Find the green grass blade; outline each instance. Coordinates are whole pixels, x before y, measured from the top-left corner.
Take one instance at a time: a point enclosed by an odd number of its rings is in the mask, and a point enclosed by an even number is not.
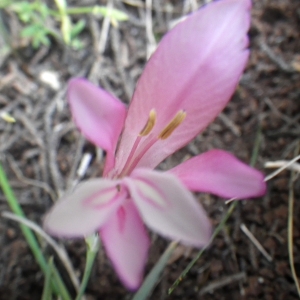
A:
[[[168,262],[171,255],[175,249],[177,245],[177,242],[172,242],[165,251],[156,264],[147,276],[139,290],[137,292],[132,299],[133,300],[144,300],[148,298],[151,294],[152,291],[159,280],[162,272],[163,270],[166,266]]]
[[[43,292],[41,300],[52,300],[52,294],[51,281],[51,277],[53,273],[53,257],[50,257],[48,261],[48,269],[46,274],[45,279],[44,285]]]
[[[36,238],[34,234],[26,225],[20,224],[20,228],[31,250],[36,261],[45,275],[47,274],[48,269],[48,265],[46,260],[41,250]],[[7,200],[9,206],[14,213],[19,216],[25,217],[24,213],[17,200],[9,183],[4,170],[0,162],[0,186]],[[64,284],[58,272],[54,271],[55,276],[56,280],[52,281],[53,289],[57,294],[61,296],[63,300],[71,300],[69,293]]]

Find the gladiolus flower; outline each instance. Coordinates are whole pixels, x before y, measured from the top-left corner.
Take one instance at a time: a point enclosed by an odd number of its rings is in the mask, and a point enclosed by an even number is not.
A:
[[[123,103],[107,92],[83,79],[72,79],[69,84],[68,99],[74,120],[85,137],[97,146],[105,150],[107,154],[103,178],[88,180],[82,183],[72,192],[66,195],[54,206],[45,219],[45,228],[54,235],[61,237],[84,237],[98,230],[107,253],[123,284],[130,289],[136,289],[140,284],[142,279],[150,242],[144,223],[152,230],[168,238],[197,247],[201,247],[207,244],[211,236],[211,225],[205,212],[190,191],[208,192],[227,198],[237,199],[262,196],[265,192],[265,184],[261,173],[241,162],[231,154],[221,150],[212,150],[197,156],[166,172],[152,170],[164,159],[188,143],[208,126],[226,105],[232,95],[247,62],[249,54],[247,33],[250,21],[249,10],[251,5],[250,0],[221,0],[207,5],[188,17],[165,36],[147,64],[139,80],[128,111]]]

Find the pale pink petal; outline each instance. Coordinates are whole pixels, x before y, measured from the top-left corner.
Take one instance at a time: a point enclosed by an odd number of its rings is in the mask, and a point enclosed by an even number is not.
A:
[[[234,198],[238,199],[242,199],[255,197],[259,197],[265,194],[266,190],[266,184],[262,173],[238,160],[236,157],[231,154],[221,150],[212,150],[200,155],[199,155],[184,162],[178,166],[168,171],[175,175],[186,185],[188,189],[199,192],[209,192],[228,199]]]
[[[106,171],[113,167],[115,150],[119,136],[122,130],[126,114],[126,109],[123,103],[107,92],[84,79],[78,78],[70,80],[68,90],[68,99],[71,109],[72,114],[76,124],[86,138],[99,147],[107,151]]]
[[[249,28],[250,19],[249,14],[250,0],[223,0],[211,3],[193,14],[177,26],[163,38],[157,50],[150,59],[137,85],[129,111],[117,156],[116,165],[118,169],[122,169],[137,138],[147,122],[151,110],[155,110],[157,115],[155,124],[151,132],[140,141],[137,151],[142,153],[147,148],[146,152],[135,166],[153,168],[166,157],[185,145],[207,126],[220,112],[225,106],[232,95],[240,78],[248,59],[249,52],[246,48],[248,44],[247,32]],[[180,111],[185,112],[187,116],[168,138],[156,141],[161,132]],[[149,145],[153,145],[148,149]]]
[[[80,184],[72,193],[66,195],[54,205],[51,211],[47,215],[44,222],[44,226],[47,231],[56,236],[69,237],[80,237],[88,235],[99,229],[113,214],[127,197],[127,191],[120,187],[117,181],[112,181],[105,179],[92,179]]]
[[[114,215],[102,228],[100,232],[102,241],[106,250],[108,256],[112,262],[120,279],[127,288],[134,290],[138,288],[142,281],[144,269],[146,263],[150,241],[145,229],[142,221],[132,201],[129,198],[118,210]]]
[[[137,207],[146,225],[163,236],[180,241],[186,244],[199,247],[206,245],[209,241],[211,234],[211,227],[210,222],[205,212],[190,191],[189,192],[174,175],[146,169],[137,169],[133,171],[131,178],[125,178],[124,182],[130,190],[131,196]]]

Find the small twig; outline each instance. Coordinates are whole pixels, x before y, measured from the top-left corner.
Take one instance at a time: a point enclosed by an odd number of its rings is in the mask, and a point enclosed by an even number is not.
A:
[[[260,43],[260,47],[263,52],[265,52],[270,59],[272,61],[283,71],[290,73],[293,73],[297,71],[291,66],[285,62],[282,58],[275,54],[269,46],[265,43],[261,41]]]
[[[227,205],[234,201],[238,200],[238,198],[232,198],[225,201],[226,206]]]
[[[57,99],[61,98],[65,94],[65,90],[63,90],[57,94],[57,95],[49,105],[46,109],[45,116],[45,121],[46,143],[46,147],[48,163],[49,168],[52,181],[55,188],[56,193],[60,196],[64,190],[62,177],[57,164],[57,153],[56,149],[58,140],[57,139],[57,135],[53,136],[53,127],[52,125],[54,116],[56,109],[57,103]]]
[[[257,270],[258,269],[258,265],[257,252],[255,247],[253,243],[250,243],[249,247],[249,251],[250,261],[252,265],[253,269],[253,270]],[[253,224],[252,223],[250,228],[251,232],[255,233],[255,225]]]
[[[290,178],[289,185],[289,202],[288,209],[289,207],[288,214],[288,245],[289,261],[292,275],[297,289],[298,295],[300,298],[300,287],[299,282],[295,268],[294,256],[293,251],[293,224],[294,204],[294,189],[295,173],[292,171]],[[299,154],[299,143],[297,144],[295,155],[298,151]]]
[[[226,126],[232,131],[235,136],[239,137],[241,136],[241,132],[240,128],[231,121],[224,113],[220,113],[218,117],[219,117]]]
[[[99,26],[98,22],[93,15],[90,18],[90,29],[92,37],[93,51],[93,61],[90,70],[86,76],[90,81],[96,84],[98,84],[98,80],[99,70],[103,70],[102,63],[102,56],[104,51],[106,47],[108,31],[110,26],[109,19],[106,22],[104,18],[104,21],[102,23],[102,29],[100,33]]]
[[[110,11],[113,7],[113,1],[109,0],[111,1],[108,1],[107,6],[108,12],[104,19],[102,24],[102,28],[100,36],[99,44],[98,45],[98,50],[101,55],[103,54],[107,43],[108,32],[110,27],[110,19],[111,19],[110,15]]]
[[[248,229],[245,225],[246,224],[241,224],[240,227],[241,229],[250,240],[262,254],[270,263],[273,259],[272,258],[263,247],[260,243],[255,237]]]
[[[287,167],[285,166],[289,164],[289,161],[285,160],[277,160],[279,161],[267,162],[264,165],[265,168],[278,168],[285,167],[290,170],[297,171],[295,172],[300,172],[300,164],[298,163],[294,163],[290,165]]]
[[[205,247],[201,249],[195,257],[187,266],[184,270],[168,290],[168,294],[170,295],[179,284],[186,276],[190,270],[194,265],[199,258],[201,257],[204,252],[210,245],[215,238],[220,232],[223,228],[229,218],[234,210],[238,203],[237,201],[231,204],[228,210],[223,218],[219,224],[214,231],[209,242]]]
[[[126,73],[123,66],[122,60],[120,56],[120,34],[118,29],[117,28],[113,28],[111,32],[111,43],[114,54],[116,65],[117,70],[120,76],[121,80],[127,100],[129,101],[131,99],[133,92],[134,89],[129,76]]]
[[[47,233],[46,234],[42,228],[33,222],[23,217],[15,215],[15,214],[8,212],[2,212],[1,215],[3,217],[17,222],[27,226],[28,227],[41,236],[54,250],[55,251],[65,267],[76,290],[77,292],[79,289],[80,284],[75,274],[75,271],[64,248],[56,243],[54,239],[52,239]]]
[[[76,173],[77,176],[78,177],[73,180],[72,185],[71,187],[74,188],[76,188],[75,187],[86,173],[87,170],[89,166],[92,159],[92,154],[90,153],[85,153],[83,156],[79,166]]]
[[[281,172],[286,169],[293,165],[296,161],[300,159],[300,155],[297,156],[293,159],[288,162],[284,165],[278,169],[277,170],[266,177],[265,176],[265,181],[268,181],[273,178]]]
[[[197,10],[198,9],[198,5],[196,0],[186,0],[188,1],[184,1],[183,10],[183,15],[185,15],[191,12],[192,10],[192,12]]]
[[[128,5],[134,6],[135,7],[144,8],[145,6],[145,5],[142,1],[136,0],[122,0],[122,2]]]
[[[8,133],[3,133],[1,134],[0,143],[0,153],[4,153],[8,151],[7,150],[12,148],[12,146],[22,138],[22,132],[19,131],[19,132],[14,133],[13,135]]]
[[[164,19],[164,15],[162,9],[162,4],[160,0],[154,0],[153,2],[152,9],[154,10],[155,18],[156,23],[158,28],[166,28],[165,22]]]
[[[147,44],[147,59],[149,59],[149,58],[156,49],[157,48],[157,44],[152,30],[152,0],[146,0],[146,12],[145,16],[146,30],[147,39],[148,43]]]
[[[76,146],[76,150],[73,161],[72,162],[71,170],[70,170],[67,182],[67,189],[74,185],[73,184],[73,183],[76,179],[76,175],[78,167],[82,158],[83,147],[85,143],[85,138],[82,136],[80,136],[77,142]]]
[[[85,174],[90,163],[92,158],[92,154],[90,153],[85,153],[82,158],[81,162],[77,171],[77,176],[80,178],[82,178]]]
[[[225,243],[227,244],[229,249],[230,249],[231,255],[233,262],[233,266],[234,270],[231,270],[237,272],[242,272],[241,269],[241,267],[238,262],[236,250],[237,250],[232,239],[233,237],[234,239],[234,234],[231,236],[228,231],[229,230],[224,229],[223,231]],[[242,282],[239,282],[240,295],[245,295],[245,291]]]
[[[210,284],[200,290],[199,295],[203,295],[207,293],[211,293],[215,290],[219,289],[236,281],[238,281],[246,279],[246,274],[245,272],[241,272],[239,273],[224,277],[216,281],[211,282]]]
[[[293,121],[292,119],[281,112],[279,110],[268,97],[264,97],[263,100],[272,111],[273,113],[274,111],[274,114],[278,115],[281,119],[288,123],[292,123]]]
[[[24,176],[16,162],[13,160],[12,156],[11,156],[7,154],[7,159],[10,165],[10,166],[18,179],[22,182],[26,184],[34,186],[44,190],[45,192],[49,194],[49,195],[53,201],[56,199],[56,195],[52,188],[45,182],[43,182],[29,178],[28,178]]]

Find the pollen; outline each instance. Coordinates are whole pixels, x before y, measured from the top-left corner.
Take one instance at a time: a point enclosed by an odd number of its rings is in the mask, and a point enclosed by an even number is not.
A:
[[[156,122],[156,111],[153,109],[152,109],[149,114],[149,116],[148,120],[146,124],[142,130],[139,134],[139,136],[147,136],[152,130]]]
[[[160,139],[164,140],[168,138],[179,125],[183,122],[186,117],[186,113],[184,110],[180,110],[171,121],[161,132],[158,137]]]

